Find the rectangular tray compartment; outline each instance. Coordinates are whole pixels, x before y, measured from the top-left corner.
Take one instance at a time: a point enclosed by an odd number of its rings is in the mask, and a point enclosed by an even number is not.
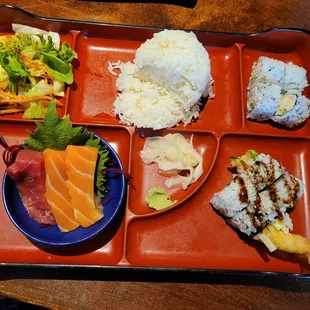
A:
[[[292,63],[305,68],[309,68],[308,59],[308,55],[304,45],[309,46],[308,37],[298,41],[288,41],[288,43],[285,50],[279,49],[272,45],[270,46],[267,45],[258,49],[253,48],[250,46],[245,45],[242,50],[242,66],[243,88],[244,112],[246,116],[247,91],[253,63],[257,61],[260,56],[264,56],[276,59],[288,63]],[[249,130],[255,133],[276,134],[296,136],[296,131],[294,130],[290,131],[276,128],[275,126],[246,119],[245,124]],[[310,130],[309,121],[297,131],[299,136],[310,136]],[[303,93],[305,96],[309,97],[309,92],[310,88],[306,87]],[[309,71],[306,77],[310,78]]]
[[[113,62],[120,60],[124,62],[133,60],[136,49],[143,43],[139,41],[115,40],[103,38],[90,37],[80,34],[77,39],[76,51],[81,59],[79,68],[76,77],[77,90],[73,92],[70,99],[69,112],[72,117],[72,121],[92,122],[101,123],[120,124],[113,112],[113,103],[117,94],[116,85],[115,87],[116,76],[111,75],[108,71],[108,61]]]
[[[75,246],[64,248],[50,248],[39,245],[35,245],[31,242],[20,232],[17,229],[10,220],[6,213],[2,199],[0,200],[0,251],[1,263],[9,263],[62,264],[74,264],[78,265],[85,264],[99,265],[103,264],[108,265],[116,265],[121,260],[123,255],[124,233],[124,222],[121,216],[116,219],[105,233],[98,236],[81,246]],[[122,162],[124,169],[128,170],[129,158],[129,153],[130,135],[126,129],[118,128],[120,129],[102,128],[98,127],[96,128],[88,127],[91,131],[105,139],[118,153]],[[25,125],[20,123],[17,124],[1,122],[1,132],[9,145],[20,144],[28,137],[27,130],[34,130],[34,125],[30,124]],[[4,163],[0,161],[0,174],[3,176],[5,169]],[[0,149],[0,157],[4,149]]]
[[[131,171],[133,178],[133,183],[137,188],[135,189],[131,188],[130,190],[129,207],[130,211],[137,215],[150,214],[156,213],[157,211],[148,207],[145,201],[148,190],[153,187],[159,187],[164,188],[170,196],[172,200],[182,201],[192,195],[198,190],[210,171],[215,158],[218,144],[216,138],[211,134],[207,132],[176,131],[167,130],[162,133],[162,136],[175,133],[182,134],[189,141],[193,134],[193,143],[194,147],[201,156],[203,156],[203,174],[197,182],[193,184],[185,191],[180,187],[173,187],[169,189],[165,187],[165,180],[172,176],[167,173],[160,172],[157,164],[153,163],[148,165],[144,164],[140,154],[144,147],[145,139],[140,137],[137,133],[133,135],[132,154]]]

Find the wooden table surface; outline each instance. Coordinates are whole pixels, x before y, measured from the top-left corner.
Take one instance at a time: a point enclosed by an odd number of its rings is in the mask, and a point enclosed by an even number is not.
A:
[[[21,279],[25,275],[14,274],[12,280],[7,280],[11,273],[4,275],[0,270],[0,293],[51,308],[58,309],[198,309],[214,308],[237,309],[309,309],[310,303],[310,281],[292,280],[288,281],[262,280],[254,281],[223,278],[219,281],[214,277],[198,284],[184,283],[118,281],[94,281],[72,280],[42,280],[42,274],[36,279]],[[268,0],[202,0],[194,1],[186,0],[182,1],[178,0],[170,1],[180,5],[164,4],[165,0],[158,4],[143,2],[138,3],[104,1],[44,0],[37,1],[21,0],[2,1],[2,3],[17,6],[37,15],[48,17],[74,19],[147,26],[159,26],[164,27],[249,33],[260,31],[273,27],[283,27],[304,28],[310,30],[310,0],[284,0],[280,1]],[[187,7],[181,6],[183,1]],[[31,277],[28,272],[27,278]]]

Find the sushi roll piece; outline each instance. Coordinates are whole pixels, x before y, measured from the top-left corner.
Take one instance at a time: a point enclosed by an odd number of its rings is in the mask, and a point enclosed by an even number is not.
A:
[[[260,194],[264,194],[269,200],[269,204],[270,203],[274,204],[279,210],[285,209],[285,212],[295,208],[298,199],[303,195],[304,191],[304,184],[299,178],[295,177],[287,172],[285,174],[264,191]]]
[[[310,114],[310,104],[308,99],[302,95],[304,88],[308,86],[307,75],[307,71],[301,67],[291,63],[287,63],[263,56],[258,59],[253,65],[248,88],[247,113],[247,118],[252,120],[263,121],[271,120],[284,126],[290,128],[294,127],[305,122]]]
[[[247,114],[247,118],[255,120],[262,121],[269,120],[275,113],[281,97],[281,88],[279,85],[269,84],[263,84],[256,84],[248,91]]]
[[[254,235],[261,231],[270,223],[274,222],[278,219],[290,223],[287,212],[292,210],[295,206],[298,200],[302,195],[304,191],[304,185],[302,181],[286,172],[285,174],[267,189],[259,193],[257,192],[255,196],[255,200],[248,200],[248,206],[233,214],[233,216],[227,219],[228,223],[249,236]],[[222,208],[223,207],[217,205],[218,201],[214,203],[210,203],[225,216],[227,217],[227,210]]]
[[[255,84],[261,83],[266,84],[271,84],[280,85],[285,75],[286,66],[284,62],[273,59],[266,57],[262,56],[252,65],[252,71],[249,84],[249,90]]]
[[[214,208],[218,210],[222,215],[228,218],[232,217],[244,209],[255,203],[257,194],[255,187],[246,175],[235,175],[232,181],[220,192],[216,193],[213,197],[210,202]]]
[[[307,71],[303,68],[299,66],[292,64],[286,64],[284,77],[281,84],[282,88],[282,93],[301,95],[305,87],[306,87],[310,84],[308,84],[306,75]]]
[[[275,114],[271,119],[273,121],[282,125],[286,127],[292,128],[296,126],[305,122],[310,114],[310,100],[304,96],[288,95],[290,96],[282,96],[287,98],[281,100],[277,108],[277,112]]]
[[[260,154],[253,150],[249,150],[247,153],[240,157],[230,157],[231,161],[231,165],[230,169],[235,173],[245,175],[249,178],[252,183],[259,192],[263,190],[272,184],[277,180],[285,173],[285,169],[280,162],[274,159],[268,154],[260,153]]]
[[[303,182],[298,178],[288,173],[281,163],[267,154],[259,154],[251,149],[244,155],[238,158],[239,162],[234,168],[238,168],[240,162],[245,163],[240,166],[244,168],[244,165],[257,165],[257,158],[263,161],[266,166],[270,165],[277,166],[279,177],[270,178],[269,170],[267,169],[260,173],[262,177],[258,183],[255,183],[253,178],[247,172],[247,170],[234,171],[233,180],[222,191],[215,194],[210,202],[214,209],[218,210],[229,224],[250,237],[264,243],[271,253],[278,249],[291,253],[302,254],[307,254],[310,264],[310,241],[303,237],[298,235],[292,234],[289,231],[293,229],[293,225],[289,213],[294,209],[299,198],[303,195],[305,186]],[[258,184],[262,184],[265,180],[269,185],[261,185],[262,191],[258,190]],[[241,178],[244,181],[239,184]]]
[[[227,220],[229,224],[248,236],[255,237],[257,233],[260,233],[267,225],[276,221],[278,217],[278,211],[274,205],[269,203],[265,201],[266,196],[263,194],[259,194],[261,200],[258,200],[256,205],[247,208],[236,214],[231,218]],[[280,220],[284,220],[289,225],[291,225],[291,220],[289,214],[285,213],[285,209],[282,209],[283,214]]]
[[[297,95],[291,95],[285,94],[287,95],[282,95],[276,111],[275,116],[281,116],[285,114],[293,109],[297,102]]]

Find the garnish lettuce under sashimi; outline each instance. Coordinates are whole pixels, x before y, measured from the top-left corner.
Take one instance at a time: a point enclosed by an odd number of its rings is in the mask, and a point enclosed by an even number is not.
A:
[[[17,24],[13,24],[12,27],[15,35],[0,36],[0,115],[12,114],[26,111],[23,116],[25,118],[44,118],[46,114],[46,109],[49,103],[57,97],[63,97],[66,84],[73,84],[73,73],[71,67],[72,60],[77,57],[76,53],[71,49],[67,43],[60,43],[60,37],[58,33],[52,32],[48,32],[35,28]]]

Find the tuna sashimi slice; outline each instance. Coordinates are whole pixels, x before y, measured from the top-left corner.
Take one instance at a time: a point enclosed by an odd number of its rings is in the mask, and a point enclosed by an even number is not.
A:
[[[71,203],[71,198],[66,183],[67,179],[65,159],[65,151],[58,151],[50,149],[46,149],[43,153],[45,169],[46,173],[46,188],[45,197],[51,207],[53,213],[55,217],[57,225],[62,232],[68,232],[73,230],[80,226],[79,221],[75,218],[73,209]]]
[[[15,162],[7,168],[7,173],[15,182],[17,187],[21,194],[23,204],[28,213],[29,216],[40,224],[49,225],[55,224],[55,220],[51,208],[47,202],[44,195],[45,193],[45,174],[43,154],[40,152],[29,150],[21,150],[17,155]]]

